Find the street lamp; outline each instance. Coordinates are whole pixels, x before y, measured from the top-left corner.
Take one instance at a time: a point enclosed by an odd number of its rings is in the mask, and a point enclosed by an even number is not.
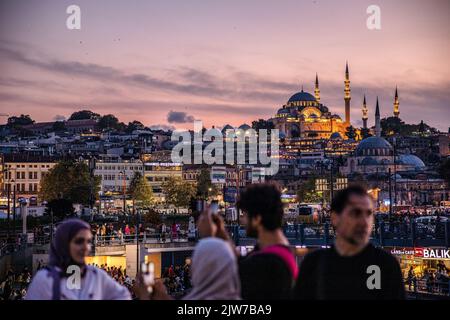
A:
[[[391,168],[389,168],[388,171],[389,181],[388,179],[389,195],[389,220],[391,219],[392,215],[392,186],[391,182],[392,178],[391,173]]]
[[[334,193],[334,181],[333,172],[334,158],[331,158],[331,162],[329,163],[330,177],[330,204],[331,204],[333,199]]]
[[[95,202],[95,198],[93,188],[94,187],[93,184],[94,174],[96,167],[96,159],[95,157],[91,157],[88,162],[90,175],[90,195],[89,200],[90,210],[92,210],[94,206]]]
[[[42,204],[48,208],[50,215],[51,220],[50,223],[50,242],[52,241],[53,237],[54,222],[53,213],[51,206],[48,206],[48,202],[47,201],[43,201]]]
[[[139,244],[140,228],[139,230],[140,224],[140,210],[137,210],[136,221],[136,277],[137,277],[139,272],[140,256]]]
[[[21,217],[22,217],[22,236],[24,239],[27,232],[27,211],[26,206],[28,201],[24,198],[21,198],[19,201]]]
[[[123,185],[122,184],[123,198],[123,208],[124,214],[126,211],[126,179],[125,170],[119,172],[119,175],[122,175]]]
[[[238,246],[240,241],[239,237],[240,225],[240,211],[237,205],[237,203],[240,193],[240,168],[238,164],[236,163],[235,169],[236,171],[236,201],[235,205],[236,217],[236,221],[237,225],[235,229],[235,234],[236,232],[235,238],[235,242],[236,246]]]
[[[13,229],[14,239],[16,236],[16,183],[14,179],[11,180],[11,181],[13,184]]]
[[[10,178],[9,173],[10,175],[10,171],[8,168],[4,168],[3,171],[3,180],[5,180],[5,177],[8,176],[8,183],[5,183],[5,189],[7,197],[7,238],[9,238],[10,234],[10,199],[11,193]]]
[[[394,204],[397,205],[397,168],[396,149],[396,137],[393,137],[393,149],[394,175],[394,189],[393,187],[394,195]]]

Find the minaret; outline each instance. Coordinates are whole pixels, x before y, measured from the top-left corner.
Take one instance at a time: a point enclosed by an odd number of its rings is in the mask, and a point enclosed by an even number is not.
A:
[[[319,104],[320,102],[320,91],[319,86],[318,75],[316,72],[315,88],[314,92],[315,96],[315,98]]]
[[[366,103],[366,98],[364,94],[364,97],[362,111],[363,128],[366,129],[367,129],[368,112],[368,111]]]
[[[395,91],[394,108],[394,112],[393,110],[394,117],[397,117],[398,118],[400,113],[399,110],[399,102],[398,93],[397,86]]]
[[[345,86],[345,91],[344,89],[345,97],[344,95],[345,105],[345,123],[348,125],[350,125],[350,102],[351,98],[350,93],[350,83],[348,66],[348,62],[346,62],[345,81],[344,80]]]
[[[375,120],[375,133],[376,137],[381,137],[381,129],[380,116],[380,112],[379,107],[378,96],[376,102]]]

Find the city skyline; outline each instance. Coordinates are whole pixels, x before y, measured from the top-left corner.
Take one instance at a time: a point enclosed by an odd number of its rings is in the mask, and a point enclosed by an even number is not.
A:
[[[368,30],[366,25],[368,1],[347,1],[337,4],[331,1],[287,1],[282,6],[272,1],[248,1],[234,6],[229,3],[203,3],[199,1],[161,3],[86,1],[77,1],[82,13],[81,30],[68,30],[65,25],[67,7],[74,3],[42,1],[32,6],[23,2],[3,0],[0,4],[0,67],[3,71],[0,77],[0,112],[11,115],[30,114],[35,121],[50,121],[63,117],[68,118],[72,112],[86,108],[101,114],[114,114],[123,122],[138,120],[148,126],[157,125],[180,128],[189,126],[193,119],[202,120],[206,126],[238,125],[262,118],[269,119],[296,91],[304,90],[313,94],[316,71],[320,80],[321,102],[344,119],[344,87],[345,61],[349,63],[351,86],[351,117],[353,126],[362,127],[362,95],[366,96],[369,117],[368,125],[373,127],[376,95],[380,100],[381,117],[392,116],[395,89],[398,85],[401,119],[409,123],[424,121],[442,131],[448,131],[450,92],[448,56],[450,24],[447,20],[450,4],[446,1],[435,1],[427,5],[420,1],[378,1],[381,11],[381,30]],[[176,117],[167,117],[171,111],[179,113]]]

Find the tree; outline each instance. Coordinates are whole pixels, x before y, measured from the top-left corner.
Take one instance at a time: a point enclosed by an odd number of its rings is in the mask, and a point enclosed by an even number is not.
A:
[[[151,209],[144,215],[143,216],[143,220],[145,224],[149,224],[156,225],[160,224],[162,221],[161,217],[159,213],[152,209]]]
[[[92,119],[96,120],[100,118],[100,115],[89,110],[83,110],[75,112],[70,116],[69,120],[85,120]]]
[[[397,135],[406,136],[416,134],[423,134],[426,132],[436,133],[438,130],[428,125],[422,121],[418,124],[407,124],[403,122],[400,118],[394,117],[389,117],[381,119],[382,136],[386,136]]]
[[[423,120],[421,120],[421,121],[418,128],[418,132],[422,134],[424,134],[427,128],[426,127]]]
[[[267,132],[270,132],[270,130],[275,128],[273,122],[262,119],[258,119],[257,121],[253,121],[252,124],[252,128],[257,131],[261,129],[265,129],[269,131]]]
[[[318,203],[322,201],[323,199],[323,197],[319,194],[318,193],[313,191],[314,192],[308,192],[305,194],[302,202],[307,203]]]
[[[21,114],[19,117],[15,116],[9,117],[7,121],[8,126],[10,127],[14,127],[28,125],[35,123],[35,121],[31,119],[32,118],[28,115]]]
[[[296,193],[297,197],[297,201],[300,203],[304,202],[307,203],[313,203],[321,201],[322,197],[316,192],[315,187],[315,177],[310,177],[309,179],[301,183],[298,188]]]
[[[109,114],[102,116],[99,120],[98,125],[100,129],[118,129],[119,127],[119,120],[115,116],[111,114]]]
[[[405,124],[400,118],[396,117],[389,117],[381,119],[380,123],[382,131],[382,136],[389,136],[399,134],[403,131],[407,130]]]
[[[444,160],[439,167],[439,173],[442,178],[442,179],[446,180],[448,185],[450,185],[450,158],[448,158]]]
[[[128,123],[128,125],[125,131],[128,133],[132,133],[134,130],[143,129],[146,127],[140,122],[136,120],[133,121]]]
[[[75,203],[86,205],[93,205],[93,203],[98,197],[98,193],[100,190],[100,184],[101,178],[97,176],[91,176],[88,166],[83,162],[76,162],[72,160],[66,160],[58,163],[41,179],[40,198],[49,202],[56,199],[65,199]]]
[[[350,126],[346,128],[346,130],[345,135],[346,135],[348,139],[353,140],[355,140],[356,136],[356,132],[354,127],[350,125]]]
[[[66,129],[65,122],[63,121],[58,121],[54,122],[54,123],[52,127],[52,130],[56,132],[63,131],[67,130]]]
[[[178,208],[181,207],[189,207],[191,200],[196,194],[196,187],[192,183],[182,180],[182,178],[172,176],[162,184],[162,188],[165,195],[166,201],[169,204],[173,205]]]
[[[134,203],[136,203],[138,207],[142,208],[151,206],[153,199],[153,191],[151,187],[148,183],[146,179],[142,175],[140,172],[136,171],[130,183],[129,192]]]
[[[367,138],[371,136],[370,131],[368,128],[362,128],[361,131],[361,135],[362,139],[363,139]]]
[[[214,184],[212,184],[210,175],[210,171],[207,169],[202,169],[197,179],[197,197],[200,199],[206,200],[211,196],[216,196],[220,192]]]
[[[47,203],[45,212],[48,216],[49,215],[53,214],[53,217],[57,219],[62,220],[68,217],[74,216],[76,214],[75,213],[72,201],[65,199],[53,199]]]
[[[125,132],[127,128],[127,125],[125,123],[121,122],[119,122],[117,126],[116,130],[121,132]]]

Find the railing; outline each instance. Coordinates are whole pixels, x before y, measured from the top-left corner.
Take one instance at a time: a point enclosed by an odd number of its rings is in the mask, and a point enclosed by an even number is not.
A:
[[[156,243],[160,244],[169,243],[176,243],[194,241],[199,238],[195,235],[194,237],[190,238],[186,232],[182,232],[175,234],[171,232],[163,233],[156,233],[147,232],[139,234],[137,237],[136,234],[124,235],[116,235],[100,236],[98,235],[94,236],[94,246],[102,246],[117,245],[132,244],[139,240],[139,243],[145,244]]]
[[[371,236],[371,242],[378,246],[403,246],[407,247],[422,246],[431,246],[450,247],[450,221],[427,224],[417,224],[413,222],[408,223],[404,222],[388,222],[378,221],[374,224]],[[309,224],[305,223],[293,224],[287,224],[283,226],[283,231],[292,245],[328,245],[333,242],[335,235],[335,231],[331,224],[327,222],[322,224]],[[229,231],[236,243],[247,238],[245,231],[235,225],[226,227]]]
[[[425,279],[416,279],[410,280],[406,279],[404,280],[405,284],[405,288],[407,292],[410,296],[417,296],[429,294],[430,295],[439,295],[448,297],[450,294],[449,290],[450,286],[450,279],[438,279],[433,281],[429,281]]]
[[[0,248],[0,257],[16,252],[22,249],[24,246],[20,244],[11,243],[7,243]]]
[[[418,224],[414,222],[391,222],[377,221],[373,227],[373,231],[371,235],[371,242],[378,246],[399,246],[410,247],[425,246],[450,247],[450,221],[427,224]],[[305,223],[291,224],[284,224],[283,229],[284,233],[292,245],[297,245],[320,246],[332,244],[335,234],[334,228],[328,222],[320,224],[309,224]],[[144,232],[139,235],[139,242],[145,244],[155,243],[159,244],[170,243],[179,243],[199,240],[197,234],[190,234],[185,230],[175,233],[171,231],[163,233],[157,232]],[[94,238],[94,246],[120,245],[136,243],[136,234],[122,235],[117,234],[105,236],[100,236],[97,234]],[[50,241],[50,235],[43,235],[41,236],[35,236],[33,244],[27,244],[25,238],[19,243],[8,244],[0,249],[0,256],[12,252],[16,251],[26,246],[48,244]],[[252,243],[255,240],[247,237],[244,227],[236,225],[227,225],[226,227],[232,238],[236,244]]]
[[[7,254],[10,253],[11,247],[9,244],[6,244],[0,247],[0,257],[2,257],[2,256]]]
[[[28,241],[27,236],[18,234],[16,237],[14,242],[6,243],[1,247],[0,248],[0,257],[9,254],[19,251],[28,247],[32,247],[37,245],[37,246],[49,244],[50,242],[50,235],[34,236],[33,241],[29,242]]]

